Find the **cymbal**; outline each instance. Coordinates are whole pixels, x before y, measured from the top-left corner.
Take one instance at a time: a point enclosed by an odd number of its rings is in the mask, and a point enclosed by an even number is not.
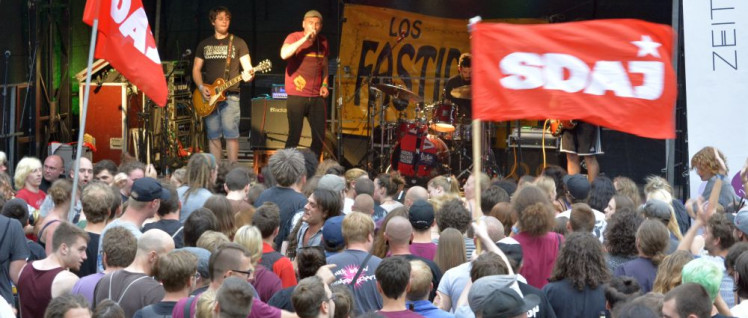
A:
[[[453,89],[452,89],[451,93],[450,93],[452,97],[463,99],[471,99],[472,97],[471,91],[472,91],[471,85],[465,85],[463,86],[457,87]]]
[[[380,90],[386,94],[394,96],[396,98],[406,100],[413,102],[422,102],[424,99],[413,92],[405,88],[400,86],[396,86],[389,84],[373,84],[372,86]]]

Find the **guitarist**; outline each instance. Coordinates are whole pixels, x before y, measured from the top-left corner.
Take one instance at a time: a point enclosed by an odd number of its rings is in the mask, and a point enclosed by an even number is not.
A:
[[[287,116],[289,124],[289,132],[285,147],[290,148],[298,146],[303,125],[303,119],[306,115],[311,127],[312,141],[310,149],[319,157],[323,145],[326,114],[325,98],[329,95],[328,84],[328,63],[327,58],[329,54],[327,39],[319,34],[322,27],[322,15],[316,10],[309,10],[304,16],[302,24],[303,30],[289,34],[286,38],[280,52],[281,58],[287,61],[285,76],[285,88],[288,95],[287,106]]]
[[[254,75],[250,73],[251,63],[248,47],[244,40],[228,32],[231,19],[231,12],[225,7],[219,6],[210,10],[209,17],[214,29],[214,35],[201,41],[196,49],[192,73],[194,81],[205,99],[209,99],[211,92],[204,84],[210,84],[219,78],[229,79],[239,75],[241,66],[243,80],[250,81]],[[219,163],[222,158],[221,136],[225,139],[226,143],[228,160],[236,163],[238,156],[239,120],[240,116],[239,83],[226,90],[226,100],[216,105],[216,110],[204,118],[209,144],[209,149]]]
[[[572,129],[564,129],[561,135],[560,151],[566,153],[568,174],[572,175],[580,173],[581,169],[580,164],[580,157],[584,159],[588,174],[587,175],[588,180],[592,182],[598,174],[600,169],[596,156],[603,153],[601,148],[600,135],[600,127],[582,121],[576,120],[576,126]]]

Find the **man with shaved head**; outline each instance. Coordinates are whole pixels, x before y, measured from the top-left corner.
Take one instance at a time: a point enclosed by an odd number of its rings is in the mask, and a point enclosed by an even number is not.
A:
[[[405,207],[408,208],[417,200],[429,200],[429,194],[427,189],[423,187],[419,186],[414,186],[409,188],[405,195],[404,202]]]
[[[411,254],[410,247],[410,243],[413,238],[413,229],[409,220],[400,216],[396,216],[388,221],[385,231],[384,236],[388,243],[389,251],[392,256],[401,256],[409,261],[414,260],[420,260],[427,264],[431,271],[433,277],[431,282],[437,287],[442,275],[441,271],[437,265],[431,260]],[[433,301],[435,295],[435,290],[432,290],[429,297],[429,301]]]
[[[41,184],[39,188],[46,193],[53,182],[59,179],[64,173],[64,161],[60,156],[56,155],[50,155],[44,160],[43,167],[43,178]]]
[[[353,205],[351,210],[359,212],[372,216],[374,212],[374,201],[372,197],[368,194],[360,194],[355,197]]]
[[[146,232],[138,238],[138,246],[135,259],[130,265],[123,269],[105,275],[97,284],[94,295],[94,303],[97,304],[106,299],[111,299],[118,303],[125,313],[125,317],[131,317],[141,308],[161,301],[166,293],[163,286],[153,278],[158,258],[174,249],[174,242],[170,235],[161,230],[155,229]]]

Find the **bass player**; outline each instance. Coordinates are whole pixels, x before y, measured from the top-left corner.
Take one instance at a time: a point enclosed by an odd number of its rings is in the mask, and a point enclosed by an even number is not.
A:
[[[194,60],[192,73],[194,81],[206,101],[210,98],[211,90],[204,84],[209,84],[220,78],[229,79],[240,75],[240,64],[242,70],[241,74],[244,81],[252,81],[253,75],[248,47],[244,40],[228,32],[231,19],[231,14],[227,7],[219,6],[210,10],[209,17],[214,29],[214,35],[201,41],[198,45]],[[226,100],[217,104],[215,110],[204,118],[209,144],[210,153],[220,162],[222,158],[221,136],[226,140],[227,156],[228,162],[236,162],[238,158],[238,146],[240,109],[239,94],[239,83],[226,90]]]

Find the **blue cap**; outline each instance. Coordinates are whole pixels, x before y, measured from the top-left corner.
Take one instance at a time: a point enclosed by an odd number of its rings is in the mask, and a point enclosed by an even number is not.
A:
[[[340,215],[327,219],[324,224],[322,231],[322,238],[324,246],[328,249],[336,250],[343,247],[345,243],[343,238],[342,229],[342,222],[345,215]]]
[[[132,186],[130,195],[134,200],[142,202],[149,202],[157,199],[166,200],[170,199],[170,194],[168,190],[162,187],[162,185],[156,180],[149,177],[145,177],[135,180]]]

